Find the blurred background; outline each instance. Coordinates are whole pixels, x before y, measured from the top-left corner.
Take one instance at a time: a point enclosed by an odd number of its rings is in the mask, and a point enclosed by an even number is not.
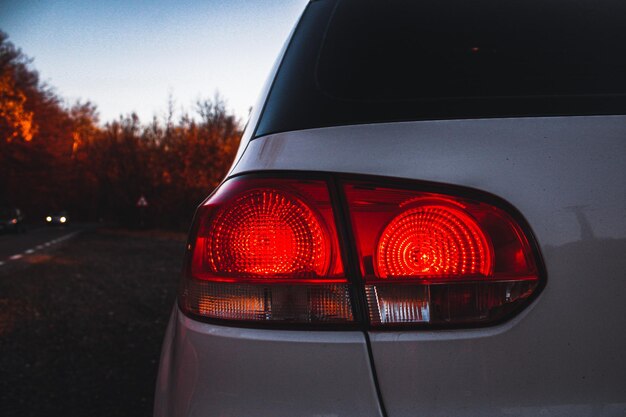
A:
[[[174,302],[186,236],[195,208],[217,186],[232,163],[247,117],[282,45],[307,2],[303,0],[207,1],[0,1],[0,416],[151,416],[154,387],[162,338]]]
[[[68,211],[74,220],[116,222],[130,226],[138,223],[137,202],[142,195],[149,204],[142,215],[149,226],[186,227],[195,207],[217,185],[232,162],[249,111],[283,43],[304,5],[304,1],[109,1],[25,1],[5,2],[0,7],[0,135],[0,206],[20,207],[29,223],[41,221],[51,212]]]

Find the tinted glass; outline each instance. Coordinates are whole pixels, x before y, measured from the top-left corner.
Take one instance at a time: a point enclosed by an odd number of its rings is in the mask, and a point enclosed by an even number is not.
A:
[[[347,124],[410,120],[464,118],[604,114],[626,114],[626,1],[570,1],[404,0],[318,0],[308,6],[283,60],[256,133],[257,136],[282,131]]]

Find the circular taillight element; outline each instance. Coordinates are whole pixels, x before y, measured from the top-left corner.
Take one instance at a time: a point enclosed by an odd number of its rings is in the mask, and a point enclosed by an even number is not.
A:
[[[214,219],[210,227],[206,251],[207,261],[214,273],[221,275],[236,275],[242,277],[278,277],[286,275],[302,278],[323,276],[328,272],[331,256],[330,252],[331,248],[328,235],[318,217],[306,203],[289,192],[271,188],[263,188],[247,191],[221,210]]]
[[[386,226],[379,239],[376,251],[376,263],[379,278],[406,277],[438,277],[468,275],[489,275],[492,271],[492,248],[487,238],[475,220],[461,209],[444,203],[438,204],[431,201],[408,209],[392,219]]]

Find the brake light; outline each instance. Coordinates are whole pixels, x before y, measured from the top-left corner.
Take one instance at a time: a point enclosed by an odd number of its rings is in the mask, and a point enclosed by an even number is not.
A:
[[[381,180],[364,181],[338,178],[337,199],[331,198],[331,176],[312,176],[306,180],[291,178],[286,173],[283,179],[246,175],[229,180],[198,208],[188,247],[187,261],[179,300],[182,311],[194,317],[245,324],[334,325],[366,323],[375,328],[402,326],[432,327],[492,324],[511,317],[525,307],[541,286],[538,256],[513,209],[496,198],[455,189],[449,193],[420,183],[410,184]],[[351,249],[353,264],[345,273],[342,248]],[[338,231],[335,214],[343,211],[347,223]]]
[[[327,272],[331,257],[329,239],[316,215],[302,200],[290,193],[272,188],[263,188],[250,190],[241,195],[231,204],[222,209],[209,227],[207,249],[206,253],[208,265],[213,273],[236,274],[241,277],[301,276],[324,276]]]
[[[227,183],[198,209],[195,230],[195,238],[191,245],[192,254],[181,299],[185,310],[189,313],[209,318],[242,321],[304,323],[341,323],[354,321],[349,290],[338,248],[337,234],[327,184],[323,181],[306,181],[271,179],[254,179],[238,178]]]
[[[382,233],[376,248],[376,264],[379,278],[391,278],[422,276],[427,277],[475,274],[488,275],[491,271],[491,246],[482,230],[474,220],[460,209],[437,200],[431,202],[427,200],[403,211],[389,222]]]
[[[418,324],[443,325],[476,324],[494,322],[511,316],[538,287],[538,273],[529,243],[519,225],[503,210],[493,205],[458,196],[388,187],[356,182],[344,184],[364,282],[370,322],[373,326]]]

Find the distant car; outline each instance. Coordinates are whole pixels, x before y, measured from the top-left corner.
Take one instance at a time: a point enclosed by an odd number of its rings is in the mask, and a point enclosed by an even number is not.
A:
[[[69,223],[69,217],[67,213],[68,212],[63,211],[56,213],[52,213],[46,216],[45,220],[48,225],[65,225]]]
[[[274,417],[361,417],[510,416],[625,417],[626,411],[626,1],[503,1],[311,0],[298,23],[245,130],[236,161],[222,184],[197,210],[188,241],[179,295],[165,338],[156,392],[155,417],[219,416]]]
[[[0,208],[0,232],[11,231],[17,233],[25,231],[24,220],[23,214],[19,208],[8,207]]]

